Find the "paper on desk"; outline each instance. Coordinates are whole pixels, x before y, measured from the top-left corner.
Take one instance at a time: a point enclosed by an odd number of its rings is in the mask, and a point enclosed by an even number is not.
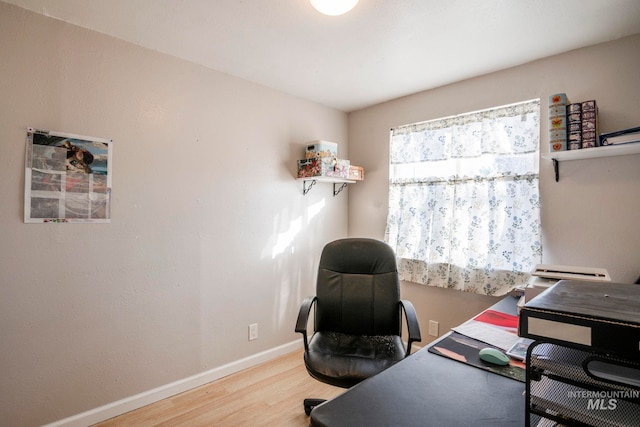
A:
[[[518,340],[520,336],[482,322],[471,320],[457,327],[452,328],[453,331],[477,340],[494,346],[506,351],[514,345]]]

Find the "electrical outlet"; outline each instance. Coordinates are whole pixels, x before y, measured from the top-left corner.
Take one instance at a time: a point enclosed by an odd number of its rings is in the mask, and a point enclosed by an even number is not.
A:
[[[249,338],[248,336],[249,341],[258,339],[258,324],[256,323],[252,324],[250,324],[248,328],[249,332]]]
[[[438,334],[439,322],[431,320],[429,322],[429,330],[428,332],[430,336],[438,337]]]

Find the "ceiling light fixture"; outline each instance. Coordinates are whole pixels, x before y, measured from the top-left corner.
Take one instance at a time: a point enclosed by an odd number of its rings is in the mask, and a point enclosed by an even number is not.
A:
[[[310,2],[315,9],[322,13],[327,15],[334,16],[341,15],[346,13],[355,7],[359,0],[310,0]]]

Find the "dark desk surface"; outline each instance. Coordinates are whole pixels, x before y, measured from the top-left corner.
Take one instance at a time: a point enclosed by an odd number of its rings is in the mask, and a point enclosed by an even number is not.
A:
[[[381,373],[360,383],[334,399],[312,410],[310,425],[335,427],[384,426],[422,427],[433,426],[525,426],[525,384],[521,382],[430,353],[424,348]],[[516,298],[507,297],[492,307],[491,309],[516,314]]]

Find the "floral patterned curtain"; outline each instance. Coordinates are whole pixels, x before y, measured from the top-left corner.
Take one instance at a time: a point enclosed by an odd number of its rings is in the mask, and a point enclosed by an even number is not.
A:
[[[390,146],[390,163],[389,208],[385,239],[396,251],[401,280],[489,295],[504,295],[515,287],[526,283],[534,266],[541,262],[542,254],[539,208],[538,173],[539,149],[539,99],[522,103],[436,120],[392,128]]]

